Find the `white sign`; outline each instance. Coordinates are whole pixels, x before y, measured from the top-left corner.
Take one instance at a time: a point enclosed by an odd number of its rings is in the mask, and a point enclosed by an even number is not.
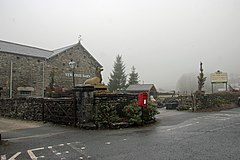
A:
[[[227,83],[228,79],[227,73],[226,72],[216,71],[218,72],[212,73],[210,74],[211,82],[212,83]]]
[[[74,78],[75,77],[84,78],[90,78],[90,75],[86,74],[80,74],[74,73]],[[73,75],[72,73],[65,73],[65,76],[68,77],[72,77]]]

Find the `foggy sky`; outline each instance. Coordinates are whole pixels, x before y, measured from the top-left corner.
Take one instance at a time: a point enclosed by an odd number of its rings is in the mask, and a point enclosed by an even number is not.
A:
[[[126,66],[126,73],[130,73],[130,68],[134,65],[140,77],[141,83],[153,83],[158,88],[171,89],[175,89],[177,80],[185,73],[194,72],[199,72],[199,62],[203,62],[204,72],[209,73],[215,72],[219,70],[230,73],[239,73],[240,65],[240,0],[20,0],[0,0],[0,39],[4,40],[51,50],[77,43],[79,35],[82,35],[82,44],[103,66],[103,81],[106,85],[116,57],[119,53]]]

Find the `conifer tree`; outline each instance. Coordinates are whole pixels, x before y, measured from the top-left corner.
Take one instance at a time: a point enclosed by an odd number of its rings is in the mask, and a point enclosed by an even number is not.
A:
[[[139,84],[139,77],[137,71],[136,73],[136,68],[133,66],[132,65],[131,71],[130,75],[129,73],[128,85]]]
[[[109,90],[111,91],[115,91],[119,89],[120,90],[125,90],[126,88],[126,79],[127,77],[125,73],[125,65],[122,60],[122,56],[118,55],[117,54],[116,61],[114,63],[113,69],[111,74],[110,72],[109,84],[108,82]]]
[[[202,64],[202,62],[200,62],[200,72],[198,78],[197,76],[198,80],[198,92],[201,92],[203,88],[207,77],[204,77],[203,69]]]

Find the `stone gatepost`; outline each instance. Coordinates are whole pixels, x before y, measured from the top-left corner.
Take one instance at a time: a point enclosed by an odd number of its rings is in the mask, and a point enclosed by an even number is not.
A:
[[[95,112],[94,107],[94,87],[92,86],[78,86],[73,89],[74,93],[75,91],[76,108],[76,112],[77,120],[79,124],[79,126],[81,126],[88,123],[93,122],[93,116]]]

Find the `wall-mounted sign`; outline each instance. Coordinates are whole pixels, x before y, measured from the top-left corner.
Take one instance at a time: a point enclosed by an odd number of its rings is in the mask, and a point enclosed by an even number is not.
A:
[[[34,88],[32,87],[19,87],[18,86],[17,91],[29,91],[33,92],[34,90]]]
[[[211,83],[227,83],[228,79],[227,73],[225,72],[218,71],[214,73],[211,73],[210,75]]]
[[[84,78],[90,78],[90,75],[86,74],[80,74],[74,73],[74,78],[75,77]],[[72,77],[73,75],[72,73],[65,73],[65,76],[68,77]]]

